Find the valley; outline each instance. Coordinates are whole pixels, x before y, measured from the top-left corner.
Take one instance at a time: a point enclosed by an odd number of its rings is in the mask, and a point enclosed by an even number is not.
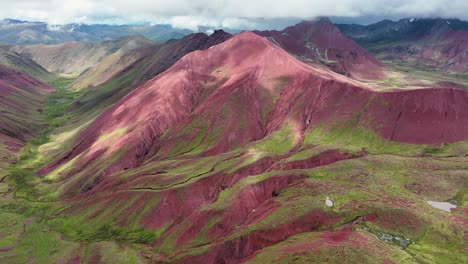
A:
[[[466,70],[449,63],[428,67],[425,61],[390,57],[374,43],[360,46],[343,27],[322,19],[304,22],[281,31],[253,31],[232,35],[221,30],[209,35],[197,33],[163,43],[155,43],[140,37],[128,37],[113,41],[35,46],[7,46],[2,49],[12,63],[0,62],[0,208],[0,263],[386,263],[464,263],[467,259],[465,252],[467,213],[466,183],[468,172],[468,96]],[[428,202],[446,202],[456,206],[448,211],[431,206]]]

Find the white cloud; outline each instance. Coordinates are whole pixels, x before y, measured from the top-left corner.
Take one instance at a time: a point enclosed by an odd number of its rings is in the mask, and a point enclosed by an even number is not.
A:
[[[350,17],[371,15],[375,16],[426,17],[431,16],[468,18],[468,1],[464,0],[366,0],[239,0],[130,0],[75,0],[71,1],[57,0],[0,0],[0,17],[7,17],[37,21],[44,21],[52,24],[75,23],[126,23],[137,22],[170,23],[177,27],[195,29],[200,26],[243,28],[250,28],[258,26],[262,19],[268,19],[293,18],[306,19],[318,16],[346,16]]]

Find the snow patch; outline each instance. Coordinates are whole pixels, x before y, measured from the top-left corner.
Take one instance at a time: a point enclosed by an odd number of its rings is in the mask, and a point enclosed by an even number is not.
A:
[[[412,18],[408,21],[411,22],[415,21],[415,18]]]
[[[457,206],[448,202],[441,202],[431,201],[427,201],[428,203],[429,204],[435,208],[448,212],[451,212],[451,209],[457,208]]]
[[[47,25],[47,30],[52,31],[61,31],[62,29],[63,28],[59,25]]]

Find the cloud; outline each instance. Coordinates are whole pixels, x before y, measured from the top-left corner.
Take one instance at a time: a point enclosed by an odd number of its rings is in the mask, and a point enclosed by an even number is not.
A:
[[[115,24],[145,22],[162,23],[168,23],[178,27],[196,29],[200,26],[237,28],[246,29],[260,27],[279,19],[308,19],[319,16],[342,16],[347,17],[370,16],[395,17],[456,17],[468,20],[468,0],[395,0],[391,1],[385,0],[239,0],[131,0],[76,0],[72,1],[56,0],[14,0],[14,1],[0,1],[0,17],[5,17],[37,21],[43,21],[53,24],[76,23],[111,23]]]

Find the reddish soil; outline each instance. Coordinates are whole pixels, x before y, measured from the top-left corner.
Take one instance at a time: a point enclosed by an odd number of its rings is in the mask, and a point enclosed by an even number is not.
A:
[[[8,246],[1,248],[0,247],[0,252],[10,251],[14,249],[17,245],[16,244],[14,245]]]
[[[78,256],[74,258],[69,261],[68,264],[78,264],[82,263],[81,257],[79,256]]]
[[[195,213],[186,220],[187,226],[182,230],[178,230],[178,235],[177,244],[181,245],[197,236],[208,221],[216,216],[222,219],[208,231],[208,235],[212,238],[220,238],[225,236],[231,232],[234,227],[243,226],[248,226],[260,221],[263,217],[267,216],[266,212],[273,210],[276,206],[273,201],[274,197],[284,188],[293,182],[304,177],[297,175],[289,175],[291,176],[273,177],[261,182],[249,185],[234,197],[233,201],[228,202],[229,206],[221,212],[214,210],[209,210]]]
[[[292,235],[304,232],[316,231],[320,227],[333,224],[340,220],[339,218],[335,218],[319,210],[302,217],[298,220],[275,228],[271,230],[258,230],[250,232],[248,235],[230,240],[222,242],[219,246],[215,246],[211,251],[201,256],[191,257],[187,259],[183,259],[180,263],[238,263],[255,252],[265,247],[273,245],[283,240]],[[344,238],[347,234],[337,234],[339,235],[328,234],[323,236],[328,242],[337,241],[336,239]]]
[[[294,161],[285,163],[278,163],[272,166],[269,171],[281,170],[304,169],[308,169],[320,166],[325,166],[334,163],[338,161],[344,160],[361,157],[367,154],[366,150],[365,149],[355,154],[351,154],[346,152],[344,153],[340,153],[339,150],[330,150],[323,152],[316,156],[313,156],[307,159],[303,160]]]

